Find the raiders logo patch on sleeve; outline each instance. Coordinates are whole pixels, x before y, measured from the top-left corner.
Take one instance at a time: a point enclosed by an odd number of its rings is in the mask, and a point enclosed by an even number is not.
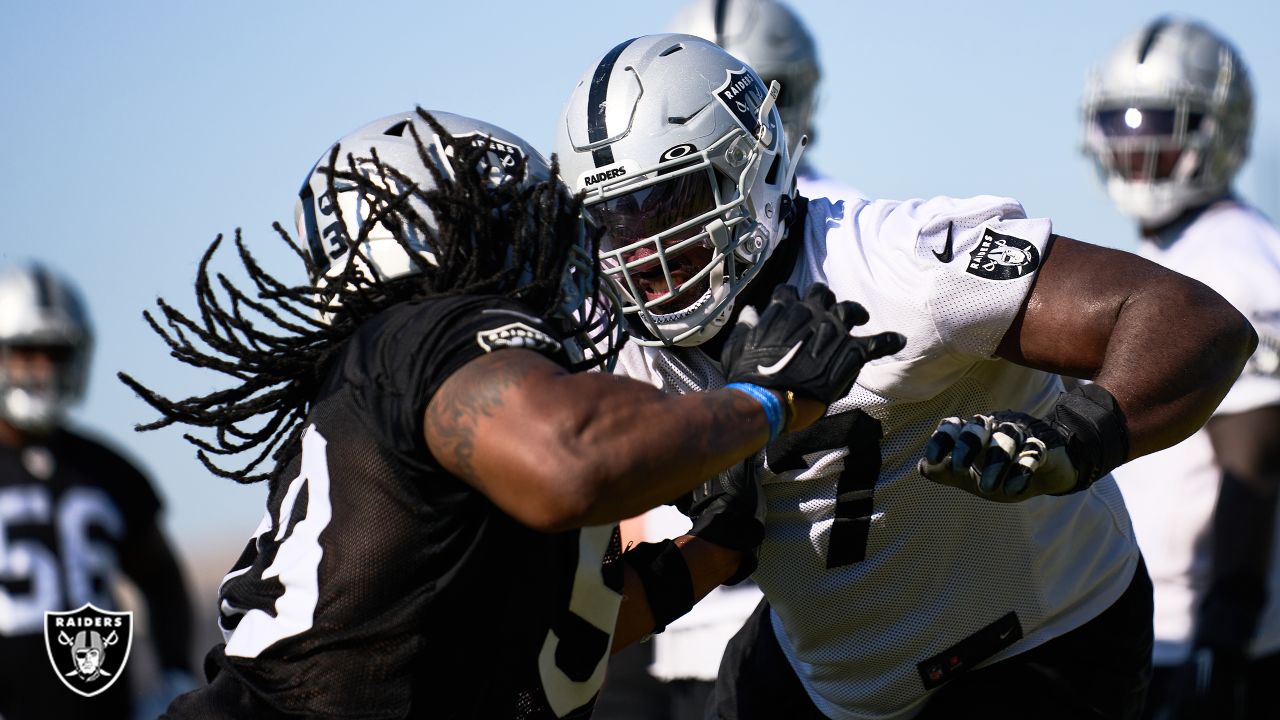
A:
[[[1038,249],[1029,242],[1012,236],[1000,234],[986,228],[981,241],[969,254],[970,258],[966,269],[968,273],[990,280],[1008,280],[1021,278],[1032,273],[1038,268],[1040,258]]]
[[[521,348],[544,352],[555,352],[560,350],[561,344],[546,333],[522,322],[513,322],[496,328],[481,331],[476,334],[477,344],[486,352],[504,348]]]

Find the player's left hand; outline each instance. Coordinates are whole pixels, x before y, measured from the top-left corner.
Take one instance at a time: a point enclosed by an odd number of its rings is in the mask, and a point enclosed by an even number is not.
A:
[[[944,419],[928,442],[918,466],[920,474],[931,481],[958,488],[982,498],[998,502],[1020,502],[1039,495],[1068,493],[1077,487],[1079,473],[1067,451],[1068,430],[1055,423],[1015,411],[1000,411],[989,415],[976,415],[966,421],[956,417]]]
[[[765,509],[765,497],[759,482],[754,458],[748,458],[696,488],[676,501],[675,506],[694,521],[689,534],[723,547],[739,551],[743,554],[743,560],[737,571],[722,584],[733,585],[750,576],[757,566],[757,550],[764,537]]]

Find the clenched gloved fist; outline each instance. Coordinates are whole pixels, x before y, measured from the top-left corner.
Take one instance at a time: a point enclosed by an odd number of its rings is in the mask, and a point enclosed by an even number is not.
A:
[[[920,473],[932,481],[964,490],[980,497],[999,502],[1019,502],[1039,495],[1068,493],[1076,486],[1079,475],[1066,450],[1066,440],[1062,432],[1044,420],[1013,411],[1003,411],[988,415],[976,415],[966,421],[953,417],[943,420],[929,441],[918,467]]]
[[[905,338],[898,333],[886,332],[868,337],[851,337],[852,328],[867,323],[869,316],[863,307],[851,301],[836,302],[834,294],[824,284],[813,283],[802,302],[793,286],[777,286],[767,308],[757,318],[750,307],[744,309],[721,354],[721,361],[728,382],[748,383],[779,391],[792,391],[798,396],[830,404],[848,393],[863,366],[869,361],[896,353],[905,346]]]
[[[749,458],[718,475],[680,498],[675,504],[680,511],[692,519],[694,525],[688,533],[718,545],[743,552],[743,560],[736,573],[723,583],[729,585],[734,585],[750,576],[757,566],[757,550],[764,537],[765,525],[765,497],[758,478],[755,459]]]
[[[1006,409],[989,415],[976,415],[966,421],[954,416],[943,420],[928,442],[917,469],[924,478],[997,502],[1018,502],[1041,495],[1060,495],[1085,490],[1106,473],[1128,459],[1128,437],[1124,419],[1113,396],[1099,385],[1089,384],[1060,395],[1045,419]]]

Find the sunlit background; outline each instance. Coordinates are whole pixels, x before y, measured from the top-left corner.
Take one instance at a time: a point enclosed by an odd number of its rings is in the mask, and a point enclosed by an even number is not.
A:
[[[190,310],[196,261],[213,237],[241,226],[262,260],[286,279],[301,281],[297,265],[269,228],[274,219],[291,226],[295,194],[307,170],[333,140],[371,119],[418,105],[482,118],[514,131],[549,153],[560,108],[580,74],[600,55],[624,38],[663,30],[682,1],[617,2],[546,0],[539,2],[428,2],[10,3],[0,21],[0,133],[3,138],[0,263],[39,259],[70,277],[88,298],[97,338],[88,398],[75,420],[109,439],[149,470],[167,504],[166,526],[190,569],[207,632],[214,607],[213,588],[261,516],[265,489],[213,478],[175,430],[137,435],[131,427],[154,416],[114,375],[121,368],[176,396],[218,388],[222,378],[178,365],[142,321],[140,313],[160,295]],[[816,36],[825,73],[811,158],[819,168],[878,197],[1002,194],[1020,198],[1030,214],[1052,217],[1058,232],[1105,245],[1132,247],[1135,229],[1110,206],[1080,148],[1079,104],[1087,71],[1126,33],[1165,12],[1201,18],[1234,40],[1250,67],[1258,97],[1253,154],[1238,189],[1274,216],[1280,204],[1280,2],[884,2],[793,1]]]

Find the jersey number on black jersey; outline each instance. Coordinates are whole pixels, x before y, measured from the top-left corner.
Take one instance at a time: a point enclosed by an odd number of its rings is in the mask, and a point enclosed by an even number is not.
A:
[[[327,440],[312,425],[303,433],[302,454],[300,473],[291,480],[274,519],[270,508],[250,542],[261,553],[271,553],[270,563],[262,573],[262,580],[278,580],[280,592],[272,605],[274,613],[256,608],[246,611],[223,602],[221,623],[226,641],[225,653],[229,656],[253,658],[278,641],[302,633],[312,627],[319,595],[319,567],[323,552],[318,537],[328,525],[332,514],[329,489],[329,473],[326,455]],[[247,566],[240,563],[223,579],[223,584],[249,570],[255,558],[250,554]]]
[[[90,601],[103,608],[114,607],[109,596],[108,581],[116,565],[115,553],[108,544],[95,539],[103,534],[118,541],[124,533],[124,522],[117,508],[103,490],[87,487],[72,487],[55,500],[48,487],[40,485],[21,485],[0,488],[0,635],[17,635],[42,632],[45,612],[77,608]],[[33,537],[23,537],[18,528],[49,528],[57,549]]]

